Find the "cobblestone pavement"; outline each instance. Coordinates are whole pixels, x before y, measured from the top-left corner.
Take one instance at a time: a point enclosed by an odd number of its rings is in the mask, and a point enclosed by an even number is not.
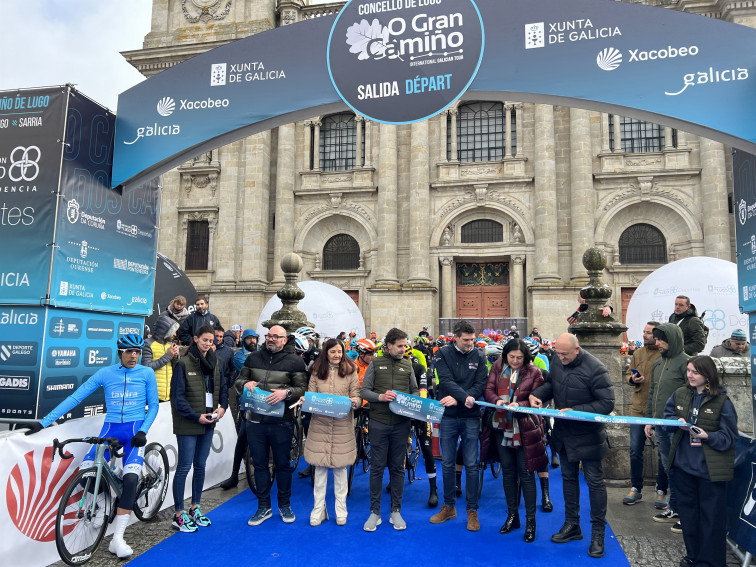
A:
[[[651,501],[644,500],[632,506],[626,506],[621,503],[628,489],[620,486],[608,486],[608,495],[609,500],[607,518],[632,567],[676,567],[684,555],[684,546],[681,534],[673,534],[670,529],[671,524],[654,522],[651,518],[657,513]],[[172,509],[166,509],[158,514],[155,520],[148,522],[138,522],[130,526],[127,531],[127,540],[134,550],[134,557],[148,550],[161,541],[175,533],[171,527]],[[215,488],[204,491],[202,498],[202,507],[205,514],[247,488],[242,476],[237,489],[226,491]],[[96,567],[108,567],[128,563],[117,559],[106,550],[111,538],[107,537],[96,554],[86,565]],[[734,553],[728,550],[727,567],[739,567],[741,562]],[[651,486],[643,490],[650,495],[653,491]],[[62,561],[54,564],[56,567],[65,565]]]

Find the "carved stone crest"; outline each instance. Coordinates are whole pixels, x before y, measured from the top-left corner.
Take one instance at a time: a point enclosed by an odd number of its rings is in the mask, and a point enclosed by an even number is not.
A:
[[[202,21],[206,23],[213,20],[218,21],[223,20],[230,12],[232,0],[227,0],[221,9],[222,0],[181,0],[183,15],[188,22],[195,23]]]

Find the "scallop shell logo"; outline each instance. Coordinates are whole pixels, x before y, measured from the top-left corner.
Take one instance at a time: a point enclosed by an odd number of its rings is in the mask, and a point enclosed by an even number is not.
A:
[[[157,111],[160,115],[165,117],[170,116],[174,112],[175,108],[175,101],[170,97],[163,97],[157,104]]]
[[[596,62],[599,68],[606,71],[613,71],[621,65],[622,61],[622,54],[618,49],[612,47],[606,48],[599,53],[596,59]]]

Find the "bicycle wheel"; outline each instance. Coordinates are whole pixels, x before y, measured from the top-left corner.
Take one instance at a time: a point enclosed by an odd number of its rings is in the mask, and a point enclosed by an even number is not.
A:
[[[494,478],[499,478],[499,477],[501,473],[501,462],[497,460],[491,464],[491,468],[492,474]]]
[[[363,456],[362,460],[362,464],[363,472],[367,473],[370,469],[370,454],[371,450],[368,439],[367,435],[363,433],[361,436],[361,442],[362,448],[361,453]]]
[[[99,546],[107,529],[109,513],[113,507],[111,488],[105,476],[101,476],[100,483],[96,494],[94,490],[97,468],[89,468],[77,473],[67,486],[57,511],[55,535],[57,550],[62,560],[69,565],[81,565],[90,559]]]
[[[420,451],[419,449],[417,437],[413,428],[410,433],[407,444],[407,448],[405,466],[409,483],[413,483],[417,478],[416,473],[418,460]]]
[[[136,498],[133,509],[137,518],[142,521],[148,521],[154,518],[161,507],[168,490],[168,474],[169,468],[167,455],[164,448],[158,443],[151,443],[146,446],[141,478],[137,486]]]
[[[290,454],[290,463],[292,472],[296,471],[300,459],[303,452],[303,426],[301,420],[298,419],[294,425],[294,433],[292,438],[292,442]]]
[[[353,464],[349,466],[348,471],[348,479],[347,477],[348,487],[347,496],[350,496],[352,487],[356,465],[357,464]]]
[[[484,479],[484,473],[487,466],[485,463],[479,463],[479,481],[478,494],[478,498],[480,498],[482,494],[482,490]]]
[[[252,460],[250,453],[249,447],[247,447],[243,459],[247,483],[252,493],[256,496],[256,485],[254,475],[254,468]]]

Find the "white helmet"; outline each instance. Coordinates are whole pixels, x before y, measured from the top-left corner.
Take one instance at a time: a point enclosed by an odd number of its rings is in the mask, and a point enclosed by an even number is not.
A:
[[[293,332],[294,342],[294,346],[295,350],[298,354],[302,354],[308,351],[309,347],[309,343],[306,336],[298,331]]]

